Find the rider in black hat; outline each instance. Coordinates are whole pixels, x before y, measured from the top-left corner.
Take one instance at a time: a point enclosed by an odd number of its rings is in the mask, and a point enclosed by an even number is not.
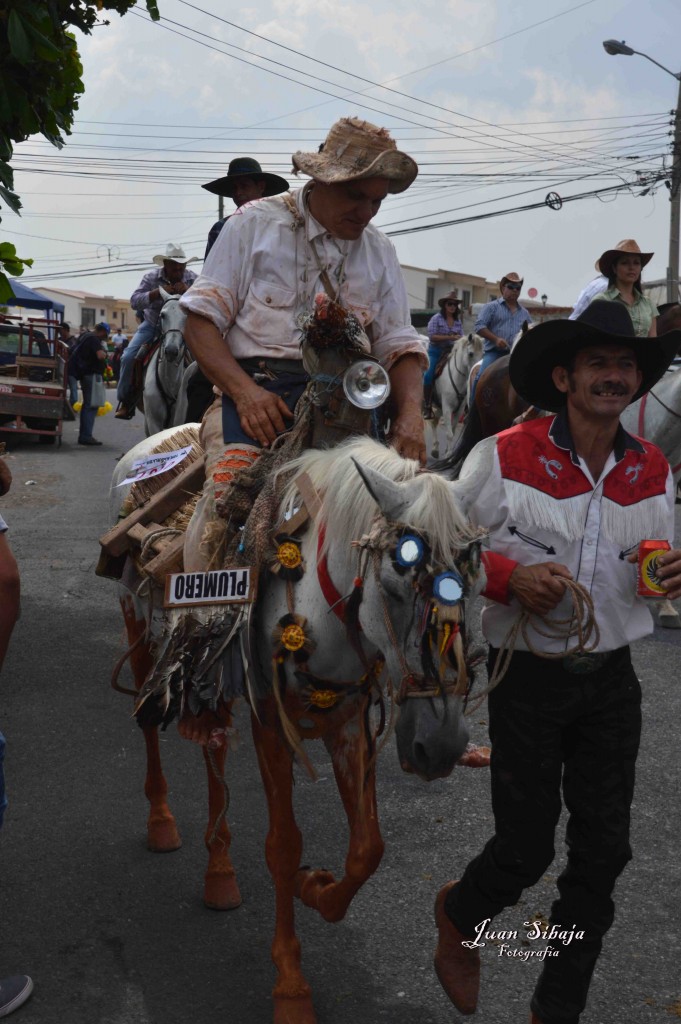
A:
[[[201,186],[214,194],[231,198],[237,209],[250,201],[279,194],[288,190],[289,186],[287,181],[277,175],[263,171],[258,161],[249,157],[238,157],[229,162],[228,174]],[[187,418],[189,422],[200,421],[205,411],[214,399],[212,385],[197,365],[195,371],[187,383]],[[228,217],[224,217],[213,224],[209,232],[204,259],[208,255]]]
[[[263,171],[258,161],[249,157],[237,157],[230,162],[227,174],[201,186],[206,190],[217,195],[232,198],[237,209],[252,200],[279,194],[289,189],[289,183],[280,176]],[[206,258],[227,218],[224,217],[214,224],[209,233],[205,255]]]

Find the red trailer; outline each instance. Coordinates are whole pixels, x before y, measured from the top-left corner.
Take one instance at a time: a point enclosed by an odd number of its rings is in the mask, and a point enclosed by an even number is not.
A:
[[[0,432],[16,434],[36,434],[41,443],[54,444],[57,437],[61,443],[63,418],[68,410],[67,397],[67,369],[68,349],[57,337],[58,320],[4,316],[0,325]]]

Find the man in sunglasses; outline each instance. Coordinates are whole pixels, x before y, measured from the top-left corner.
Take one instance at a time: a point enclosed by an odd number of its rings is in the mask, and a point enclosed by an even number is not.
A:
[[[477,381],[488,366],[501,357],[510,353],[513,341],[522,329],[524,324],[532,322],[529,312],[518,302],[523,281],[516,272],[511,272],[502,277],[500,284],[501,297],[484,305],[479,314],[474,329],[484,340],[483,358],[478,376],[473,387],[471,398],[471,405],[474,397]]]

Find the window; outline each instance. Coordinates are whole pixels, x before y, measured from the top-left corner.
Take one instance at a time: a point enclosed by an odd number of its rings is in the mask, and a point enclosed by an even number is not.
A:
[[[81,318],[82,326],[87,329],[93,328],[95,324],[96,315],[96,310],[92,308],[83,307],[81,313]]]
[[[430,309],[434,307],[434,286],[427,286],[426,295],[426,308]]]
[[[106,315],[106,311],[104,309],[100,309],[100,316],[103,317]]]
[[[464,309],[470,308],[471,302],[471,295],[470,291],[464,289],[462,292],[462,305]]]
[[[112,314],[112,319],[116,320],[118,315],[117,312],[118,311],[113,311]]]

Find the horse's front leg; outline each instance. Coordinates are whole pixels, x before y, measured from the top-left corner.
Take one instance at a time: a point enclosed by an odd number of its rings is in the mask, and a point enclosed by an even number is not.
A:
[[[329,872],[303,869],[298,872],[297,893],[303,902],[319,911],[326,920],[336,922],[344,917],[354,896],[366,881],[376,870],[382,858],[384,846],[379,827],[376,802],[375,763],[372,755],[366,711],[369,698],[364,696],[356,715],[336,731],[327,734],[325,742],[332,759],[335,777],[347,816],[350,834],[344,877],[337,882]]]
[[[242,900],[230,854],[231,836],[226,818],[229,802],[229,791],[224,780],[225,764],[228,747],[227,730],[232,721],[231,702],[217,714],[222,725],[215,730],[209,742],[202,747],[207,769],[209,802],[209,818],[205,834],[205,844],[210,856],[204,882],[204,901],[207,907],[217,910],[230,910],[240,906]]]
[[[266,860],[275,885],[276,905],[275,935],[272,946],[272,957],[277,969],[277,980],[273,991],[274,1007],[274,1024],[316,1024],[310,988],[301,970],[300,944],[295,933],[294,906],[294,887],[302,852],[302,837],[295,821],[292,798],[292,754],[279,729],[277,713],[273,698],[259,703],[260,721],[252,714],[252,726],[255,745],[269,809],[269,830],[266,842]]]
[[[174,819],[167,802],[167,784],[162,770],[157,727],[148,726],[143,728],[147,757],[146,774],[144,790],[150,806],[147,828],[147,845],[152,852],[170,852],[178,849],[182,844]],[[129,645],[131,649],[130,664],[136,690],[140,689],[152,668],[153,660],[149,645],[142,640],[147,627],[145,621],[137,616],[133,596],[128,594],[120,599]]]

